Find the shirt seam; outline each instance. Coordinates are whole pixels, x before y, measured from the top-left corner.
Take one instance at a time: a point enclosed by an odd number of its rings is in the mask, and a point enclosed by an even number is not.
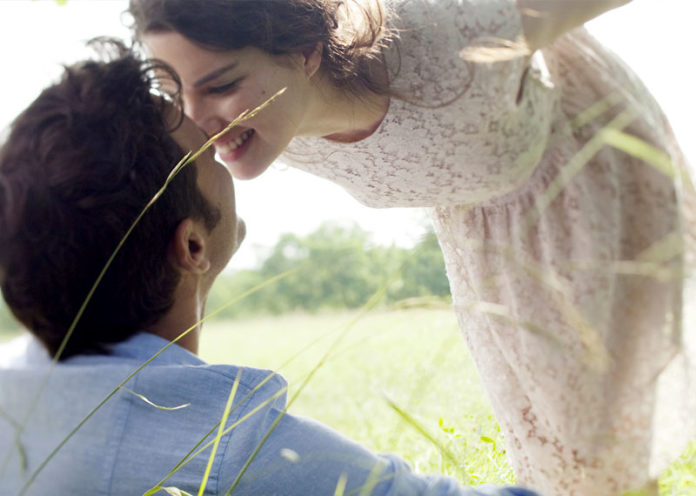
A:
[[[105,457],[105,469],[104,473],[109,475],[104,484],[103,494],[108,496],[113,494],[113,486],[116,469],[116,464],[121,450],[123,446],[123,442],[126,428],[132,409],[133,402],[125,398],[119,398],[119,403],[123,404],[114,409],[115,420],[113,425],[117,428],[112,429],[110,444],[114,446],[114,450],[110,450],[113,454],[109,461],[109,456]],[[137,388],[138,375],[135,375],[133,382],[133,387]],[[126,409],[121,416],[118,411],[121,409]],[[118,394],[123,394],[120,390]]]

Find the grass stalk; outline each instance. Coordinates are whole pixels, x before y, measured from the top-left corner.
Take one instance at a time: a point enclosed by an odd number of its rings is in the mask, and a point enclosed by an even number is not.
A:
[[[230,411],[232,403],[237,391],[241,377],[242,369],[239,369],[226,403],[222,418],[219,424],[219,429],[214,441],[213,447],[211,451],[202,481],[199,488],[198,496],[203,496],[214,460],[215,455],[217,451]]]

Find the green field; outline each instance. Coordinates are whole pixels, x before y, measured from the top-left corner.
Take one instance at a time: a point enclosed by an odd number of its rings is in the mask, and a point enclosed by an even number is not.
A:
[[[201,356],[209,362],[225,362],[280,370],[290,383],[290,398],[327,352],[329,356],[316,372],[290,409],[292,413],[312,416],[378,452],[393,452],[408,460],[417,471],[425,473],[443,473],[457,478],[465,484],[514,483],[514,476],[506,459],[502,437],[451,310],[407,310],[374,312],[358,318],[358,313],[334,313],[315,316],[294,315],[244,321],[216,322],[207,325],[202,335]],[[666,496],[696,496],[696,443],[662,476],[660,494]],[[396,412],[390,402],[413,417],[408,421]]]

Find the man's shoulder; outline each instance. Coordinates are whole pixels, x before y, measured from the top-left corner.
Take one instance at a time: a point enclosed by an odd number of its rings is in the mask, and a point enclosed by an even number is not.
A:
[[[10,394],[19,408],[32,396],[31,391],[42,389],[45,382],[48,386],[40,396],[51,404],[65,404],[68,411],[79,405],[91,405],[119,390],[117,397],[128,402],[142,403],[142,398],[156,405],[168,406],[182,404],[191,405],[186,411],[197,411],[199,415],[218,414],[233,389],[238,411],[242,412],[262,408],[283,409],[286,399],[287,383],[279,373],[270,370],[226,364],[208,364],[179,346],[169,346],[167,341],[152,335],[142,334],[114,346],[108,354],[83,355],[72,357],[51,367],[51,360],[36,339],[29,335],[17,339],[13,342],[0,347],[0,369],[3,373],[0,378],[0,391]]]
[[[234,387],[237,397],[243,394],[249,402],[254,397],[262,400],[270,398],[278,398],[284,400],[287,387],[287,383],[283,377],[275,371],[227,364],[170,364],[143,368],[134,378],[140,387],[171,391],[172,388],[186,391],[193,397],[201,399],[208,398],[212,401],[217,402],[226,397]]]

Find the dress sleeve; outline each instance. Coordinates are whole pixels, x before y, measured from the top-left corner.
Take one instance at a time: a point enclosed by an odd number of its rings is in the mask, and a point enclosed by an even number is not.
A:
[[[554,121],[557,117],[559,93],[554,86],[543,52],[530,56],[519,49],[522,36],[521,17],[514,0],[398,0],[392,4],[392,19],[399,36],[384,52],[390,75],[390,87],[394,94],[385,118],[374,134],[356,143],[338,143],[319,138],[296,138],[284,157],[292,165],[340,184],[362,203],[372,207],[429,207],[480,203],[513,191],[531,177],[546,150]]]
[[[397,176],[409,188],[399,187],[405,193],[396,206],[426,206],[479,203],[510,192],[531,177],[547,146],[557,108],[558,95],[542,52],[528,54],[524,49],[521,15],[514,0],[408,0],[399,3],[394,17],[401,26],[397,49],[389,51],[388,65],[394,72],[392,87],[398,97],[407,103],[395,107],[399,122],[378,144],[386,163],[379,168],[398,169],[389,174],[392,190]],[[379,203],[379,196],[392,192],[375,187],[367,199],[363,189],[355,195],[372,206]],[[373,185],[377,177],[383,172],[374,172]]]
[[[399,37],[398,48],[389,52],[388,65],[392,72],[393,88],[398,95],[411,102],[430,107],[442,106],[466,95],[468,91],[484,91],[502,103],[514,103],[519,93],[519,89],[528,61],[523,46],[523,32],[521,16],[514,0],[401,0],[393,3],[393,17]]]

